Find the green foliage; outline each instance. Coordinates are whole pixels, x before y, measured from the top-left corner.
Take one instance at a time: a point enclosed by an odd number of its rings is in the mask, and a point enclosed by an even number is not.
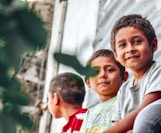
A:
[[[53,55],[55,60],[59,63],[61,63],[70,67],[71,67],[77,71],[78,73],[87,77],[91,77],[96,75],[98,74],[98,70],[93,68],[92,67],[88,65],[85,67],[82,65],[81,64],[76,57],[77,56],[74,56],[62,53],[54,53],[54,55]]]
[[[27,105],[30,103],[30,99],[24,93],[21,89],[21,86],[18,80],[13,76],[16,68],[20,62],[24,53],[38,50],[45,46],[47,36],[47,32],[40,18],[33,11],[28,9],[27,3],[21,1],[15,0],[1,0],[0,5],[0,76],[0,129],[0,133],[16,133],[17,126],[25,128],[32,128],[33,124],[32,119],[27,115],[29,114],[24,114],[21,110],[21,105]]]

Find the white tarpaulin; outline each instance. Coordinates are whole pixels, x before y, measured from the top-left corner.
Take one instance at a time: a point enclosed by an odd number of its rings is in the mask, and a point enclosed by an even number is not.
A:
[[[160,5],[161,0],[104,0],[67,0],[68,3],[66,15],[65,24],[61,49],[61,52],[76,56],[80,62],[84,65],[91,54],[95,51],[99,49],[106,48],[110,49],[110,35],[111,29],[116,20],[122,16],[132,13],[137,13],[141,14],[149,19],[154,27],[158,38],[158,49],[154,55],[154,58],[159,61],[161,60],[161,7],[161,3]],[[94,105],[98,101],[98,97],[92,92],[87,88],[87,94],[84,105],[88,107]],[[59,69],[59,73],[67,71],[76,72],[71,68],[60,64]],[[53,119],[54,123],[52,127],[51,133],[57,133],[56,130],[57,124],[59,120]],[[52,41],[51,44],[52,46]]]

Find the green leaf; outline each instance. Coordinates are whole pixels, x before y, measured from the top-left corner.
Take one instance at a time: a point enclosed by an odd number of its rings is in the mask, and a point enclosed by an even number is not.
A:
[[[60,53],[54,53],[54,57],[57,62],[60,63],[61,63],[70,67],[74,68],[78,73],[87,77],[91,77],[97,75],[98,71],[99,70],[93,69],[93,68],[89,66],[85,67],[81,65],[81,64],[76,57],[71,55]]]

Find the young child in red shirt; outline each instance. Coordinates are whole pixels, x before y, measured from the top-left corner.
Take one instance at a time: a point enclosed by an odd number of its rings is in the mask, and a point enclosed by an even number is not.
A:
[[[85,92],[85,88],[84,83],[81,77],[73,73],[65,72],[67,73],[62,73],[57,75],[51,80],[50,85],[48,97],[48,105],[50,113],[56,118],[64,117],[67,121],[66,126],[65,124],[63,128],[61,133],[66,133],[66,132],[70,133],[79,132],[80,128],[81,127],[85,112],[88,110],[81,107],[84,100]]]

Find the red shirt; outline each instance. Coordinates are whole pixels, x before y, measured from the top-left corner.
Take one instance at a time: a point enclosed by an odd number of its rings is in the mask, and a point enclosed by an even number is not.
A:
[[[86,114],[87,109],[86,109],[80,108],[82,109],[78,109],[72,116],[70,116],[68,123],[63,127],[62,132],[63,133],[73,133],[75,131],[79,132],[78,131],[80,130],[84,117],[85,112]]]

